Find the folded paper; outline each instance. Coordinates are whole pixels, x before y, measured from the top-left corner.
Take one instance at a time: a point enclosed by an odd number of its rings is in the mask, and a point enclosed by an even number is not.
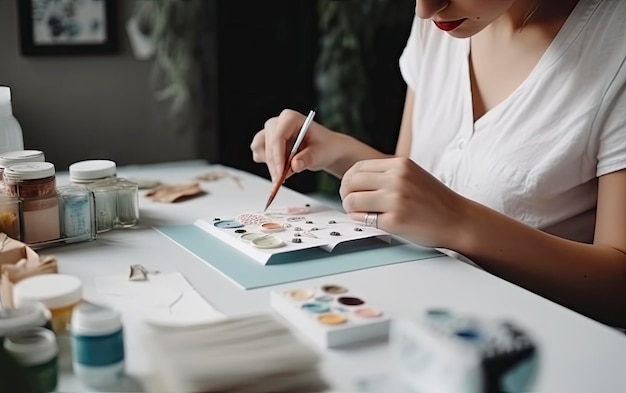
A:
[[[0,233],[0,301],[4,308],[13,308],[14,305],[12,293],[14,284],[26,278],[37,275],[54,273],[58,273],[58,266],[56,258],[49,256],[40,257],[37,253],[20,241],[11,238],[4,233]]]

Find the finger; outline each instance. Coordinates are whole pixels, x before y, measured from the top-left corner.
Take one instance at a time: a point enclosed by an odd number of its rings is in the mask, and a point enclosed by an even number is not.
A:
[[[291,163],[291,170],[295,173],[299,173],[307,169],[311,169],[311,165],[313,161],[314,153],[314,149],[309,147],[305,147],[297,153],[294,157]]]
[[[361,225],[366,226],[373,226],[376,228],[382,229],[384,226],[384,220],[385,214],[377,212],[354,212],[348,214],[350,218]],[[372,213],[377,213],[375,221],[375,225],[372,225]]]
[[[359,161],[352,166],[345,174],[349,174],[355,172],[385,172],[390,170],[394,168],[397,164],[398,158],[384,158],[382,159],[371,159]]]
[[[284,169],[288,152],[287,142],[295,137],[298,128],[302,124],[298,120],[301,115],[294,111],[288,110],[283,110],[273,126],[273,129],[266,141],[266,149],[267,159],[271,164],[273,175],[272,180],[276,182]]]
[[[346,213],[373,212],[387,212],[393,205],[390,203],[386,194],[380,190],[368,191],[354,192],[347,195],[342,201],[342,205]]]
[[[270,150],[274,139],[273,135],[276,131],[276,118],[271,118],[265,122],[264,129],[264,149],[265,159],[272,181],[276,178],[274,157],[272,155]]]
[[[261,163],[265,162],[265,133],[263,129],[255,134],[251,143],[250,148],[252,152],[253,157],[253,161],[257,163]]]
[[[339,192],[342,200],[351,193],[365,191],[372,191],[384,189],[390,183],[390,175],[384,172],[367,172],[353,171],[351,172],[346,172],[341,181]]]

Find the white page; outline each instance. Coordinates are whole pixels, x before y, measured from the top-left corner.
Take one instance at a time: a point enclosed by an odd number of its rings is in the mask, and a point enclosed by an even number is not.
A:
[[[264,265],[268,264],[272,256],[318,247],[330,252],[339,244],[357,240],[372,238],[378,238],[387,242],[391,242],[391,237],[388,233],[376,228],[364,226],[360,223],[353,221],[346,214],[321,205],[305,207],[293,214],[286,209],[269,211],[266,215],[267,221],[281,224],[286,227],[284,231],[268,233],[262,232],[260,225],[247,225],[238,229],[243,229],[248,233],[260,233],[275,236],[281,239],[284,244],[281,248],[261,249],[253,246],[250,242],[241,239],[241,234],[236,233],[234,229],[216,228],[214,218],[202,218],[195,221],[195,225],[232,247],[242,252],[256,261]],[[296,233],[300,233],[301,243],[295,243],[291,240],[296,237]],[[332,236],[331,232],[339,233],[339,236]],[[228,219],[236,220],[236,216]],[[254,214],[264,214],[259,212]]]

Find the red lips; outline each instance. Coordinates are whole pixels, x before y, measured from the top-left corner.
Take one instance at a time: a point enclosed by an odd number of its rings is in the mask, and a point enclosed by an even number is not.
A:
[[[434,24],[440,29],[444,31],[451,31],[455,29],[461,25],[465,20],[466,19],[458,19],[460,20],[441,22],[433,21]]]

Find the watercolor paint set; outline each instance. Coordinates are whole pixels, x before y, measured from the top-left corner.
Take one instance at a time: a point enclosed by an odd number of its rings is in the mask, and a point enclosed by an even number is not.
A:
[[[290,324],[310,340],[323,347],[335,347],[378,338],[386,338],[389,332],[390,318],[384,311],[370,304],[361,296],[350,291],[347,287],[331,284],[315,287],[297,288],[271,292],[271,304],[274,310]]]

